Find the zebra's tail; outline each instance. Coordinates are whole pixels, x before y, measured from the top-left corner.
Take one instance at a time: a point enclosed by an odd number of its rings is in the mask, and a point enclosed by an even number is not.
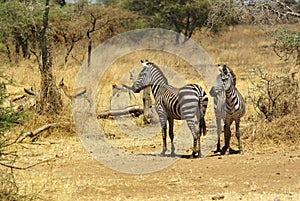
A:
[[[200,135],[202,132],[203,136],[206,136],[207,131],[205,119],[205,115],[208,101],[208,98],[205,92],[206,91],[200,90],[202,92],[199,98],[199,102],[197,103],[199,103],[200,119],[199,123]]]

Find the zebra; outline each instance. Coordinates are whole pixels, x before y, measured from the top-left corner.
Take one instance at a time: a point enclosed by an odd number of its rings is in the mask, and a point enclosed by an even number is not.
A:
[[[202,157],[200,145],[200,138],[202,131],[204,136],[206,133],[206,126],[204,117],[208,102],[208,97],[203,89],[196,84],[188,84],[181,88],[176,88],[168,84],[168,80],[157,65],[146,60],[145,62],[141,61],[143,68],[132,86],[132,90],[136,93],[145,88],[151,86],[153,96],[155,100],[156,110],[158,114],[162,130],[163,147],[161,155],[164,156],[167,149],[166,139],[167,127],[167,120],[169,124],[169,137],[171,141],[171,156],[175,157],[175,147],[173,142],[174,134],[173,130],[174,120],[186,120],[188,126],[192,134],[194,142],[192,157]],[[195,130],[197,125],[199,125],[199,129]],[[195,116],[197,120],[195,123]]]
[[[225,101],[225,118],[224,127],[225,141],[225,145],[222,149],[221,151],[221,155],[223,155],[231,152],[230,145],[231,132],[230,127],[233,121],[235,121],[236,136],[238,141],[238,145],[239,151],[237,151],[241,154],[243,154],[242,145],[241,146],[240,135],[240,129],[239,131],[241,117],[245,114],[245,102],[242,96],[239,92],[236,87],[236,76],[232,70],[224,64],[222,68],[222,66],[218,65],[219,71],[221,72],[220,77],[221,75],[222,84],[224,88],[226,100]]]
[[[222,122],[224,125],[225,119],[225,103],[226,99],[225,92],[223,84],[221,77],[221,75],[219,74],[216,79],[214,86],[213,85],[209,92],[209,93],[214,99],[214,111],[216,120],[217,128],[217,133],[218,137],[217,148],[214,152],[215,153],[221,152],[220,138],[222,131]]]

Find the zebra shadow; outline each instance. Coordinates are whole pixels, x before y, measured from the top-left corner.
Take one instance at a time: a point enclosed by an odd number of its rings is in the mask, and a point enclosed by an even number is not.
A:
[[[210,151],[212,152],[205,157],[216,157],[227,155],[231,155],[240,154],[240,150],[237,150],[230,148],[228,152],[223,155],[220,153],[222,152]]]
[[[165,154],[164,156],[160,154],[154,154],[148,153],[150,154],[137,154],[135,155],[146,156],[158,157],[165,158],[177,158],[192,159],[196,159],[199,157],[193,157],[193,155],[191,154],[176,154],[176,153],[173,155],[169,154]]]
[[[193,155],[191,154],[177,154],[175,153],[174,155],[168,154],[166,153],[164,156],[159,153],[149,153],[145,154],[137,154],[135,155],[144,156],[160,157],[165,158],[175,158],[192,159],[196,159],[199,157],[193,157]],[[207,158],[223,156],[220,152],[217,152],[211,151],[211,153],[203,157],[203,158]],[[239,152],[241,151],[230,148],[228,152],[224,155],[236,155],[241,153]]]

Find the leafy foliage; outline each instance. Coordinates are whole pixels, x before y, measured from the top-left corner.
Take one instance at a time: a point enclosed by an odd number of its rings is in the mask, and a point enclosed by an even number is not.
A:
[[[29,43],[36,40],[35,35],[33,31],[41,27],[41,21],[40,17],[42,14],[41,4],[35,1],[22,1],[8,0],[1,4],[0,13],[1,22],[0,20],[0,42],[7,45],[11,45],[15,46],[15,50],[18,56],[22,52],[22,56],[26,58],[29,56]]]
[[[89,38],[100,42],[119,33],[143,26],[143,23],[131,12],[119,8],[113,4],[103,5],[105,4],[89,4],[87,0],[82,0],[77,3],[61,6],[56,3],[50,4],[49,25],[47,32],[48,41],[50,46],[56,46],[60,45],[66,49],[66,61],[75,44],[76,43],[86,38]],[[21,57],[28,58],[39,49],[39,33],[42,29],[44,5],[44,1],[30,0],[22,1],[8,0],[1,4],[0,13],[0,43],[1,51],[6,53],[9,59]]]
[[[123,7],[132,11],[138,12],[140,14],[147,17],[150,26],[155,27],[164,28],[174,30],[185,35],[185,40],[189,39],[197,28],[201,28],[206,26],[208,17],[210,10],[210,6],[208,1],[203,0],[199,0],[181,1],[183,0],[169,1],[171,0],[165,1],[158,0],[150,1],[128,0],[123,2]]]
[[[230,0],[230,1],[215,0],[211,0],[210,2],[211,8],[209,15],[208,22],[208,28],[214,33],[218,33],[226,26],[234,25],[239,24],[242,20],[243,13],[238,4],[237,1]]]
[[[279,29],[274,32],[273,41],[274,39],[273,48],[274,52],[282,59],[286,61],[292,58],[296,58],[296,62],[300,64],[300,32],[293,32],[286,29]]]

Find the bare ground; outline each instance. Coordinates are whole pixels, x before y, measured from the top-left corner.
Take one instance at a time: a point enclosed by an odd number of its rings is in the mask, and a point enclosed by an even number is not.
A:
[[[225,156],[211,155],[202,159],[192,159],[180,158],[172,165],[160,171],[147,174],[127,174],[111,170],[92,158],[86,151],[77,137],[70,137],[66,140],[45,141],[42,145],[23,144],[24,163],[30,163],[47,159],[52,159],[48,162],[23,171],[16,171],[16,181],[20,183],[21,191],[27,191],[37,192],[42,199],[49,200],[278,200],[300,200],[300,150],[298,146],[285,151],[284,148],[272,147],[262,152],[245,151],[245,155],[233,155]]]

